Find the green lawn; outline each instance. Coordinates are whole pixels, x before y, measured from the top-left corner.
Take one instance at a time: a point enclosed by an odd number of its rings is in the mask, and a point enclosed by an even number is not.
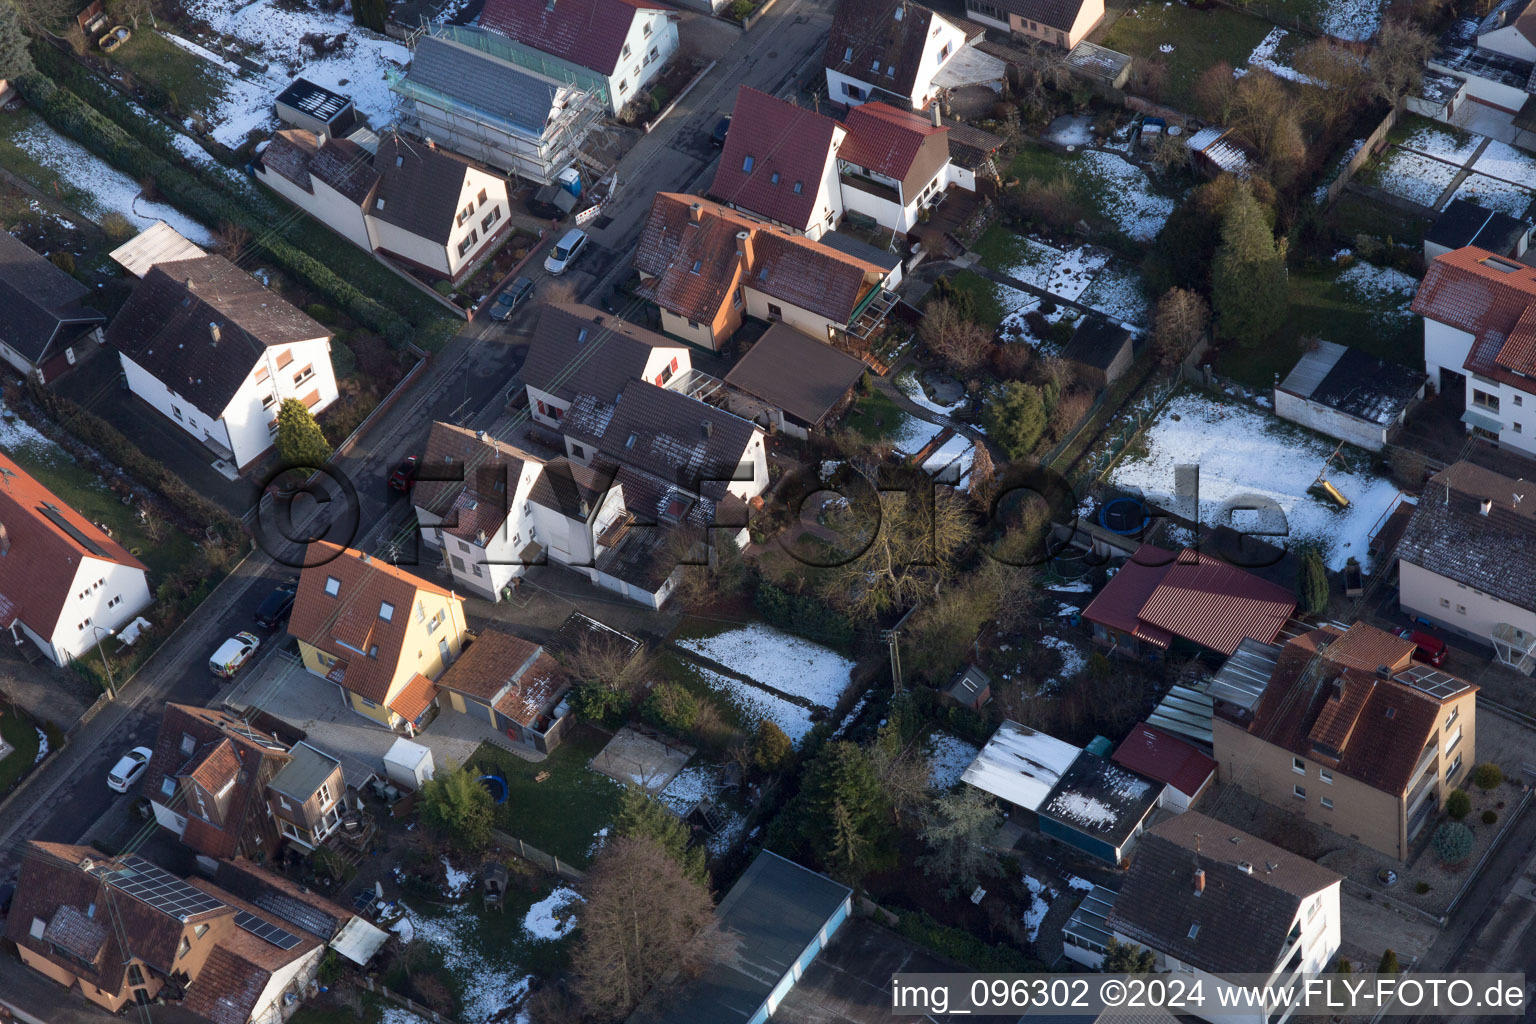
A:
[[[584,866],[589,862],[588,852],[597,833],[612,822],[618,809],[622,786],[588,766],[589,760],[602,750],[610,737],[590,727],[576,726],[546,760],[534,764],[491,744],[482,744],[468,762],[475,771],[493,768],[507,780],[508,799],[497,807],[497,828],[569,863]],[[544,770],[551,774],[542,784],[534,780]]]
[[[877,388],[872,388],[868,394],[860,398],[846,417],[846,425],[872,442],[888,438],[904,422],[905,414],[890,397]]]
[[[1187,112],[1192,112],[1192,92],[1199,78],[1210,66],[1223,61],[1235,68],[1245,65],[1252,51],[1274,26],[1258,18],[1224,7],[1215,6],[1201,11],[1182,4],[1142,4],[1117,20],[1102,43],[1109,48],[1147,60],[1161,60],[1169,71],[1159,101]],[[1165,54],[1159,47],[1171,43],[1175,50]]]
[[[130,40],[107,56],[143,83],[163,93],[182,112],[196,111],[207,114],[216,108],[223,96],[227,74],[224,70],[168,41],[144,20],[141,30],[134,32]]]
[[[1007,312],[998,301],[993,281],[969,270],[961,270],[947,277],[949,285],[957,291],[969,295],[973,303],[976,317],[979,322],[995,329]]]
[[[0,736],[15,749],[0,762],[0,795],[8,793],[21,776],[31,768],[35,761],[39,750],[39,735],[31,720],[17,709],[7,708],[0,720]]]

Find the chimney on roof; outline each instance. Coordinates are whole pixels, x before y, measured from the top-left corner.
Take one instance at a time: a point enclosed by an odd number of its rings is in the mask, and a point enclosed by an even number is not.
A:
[[[712,422],[707,420],[702,422],[702,428],[703,436],[707,439],[712,436]]]
[[[1197,868],[1194,872],[1194,894],[1197,896],[1202,895],[1205,889],[1205,872],[1201,869]]]
[[[483,547],[487,544],[487,535],[485,530],[481,529],[477,531],[476,538],[478,544]]]
[[[484,442],[486,438],[486,432],[483,430],[476,430],[476,437],[478,441]]]
[[[690,220],[696,224],[701,220],[702,212],[702,204],[695,202],[690,206]]]
[[[580,516],[584,519],[590,515],[590,506],[588,501],[584,497],[580,502]]]
[[[745,229],[736,233],[737,253],[744,267],[751,265],[753,253],[751,233]]]
[[[371,556],[365,551],[360,553],[360,560],[365,563],[369,562],[371,560]]]
[[[4,524],[0,522],[0,556],[8,554],[10,547],[8,532]]]
[[[1251,875],[1253,872],[1253,867],[1252,862],[1242,861],[1237,864],[1239,870],[1246,875]]]
[[[1390,667],[1384,664],[1382,665],[1378,665],[1376,672],[1377,677],[1383,679],[1390,679],[1392,674]]]
[[[936,98],[930,107],[932,124],[935,127],[942,127],[941,112],[940,105]]]
[[[192,293],[196,291],[194,280],[189,277],[184,280],[185,288]]]
[[[1491,511],[1493,503],[1491,499],[1485,498],[1480,501],[1479,509],[1482,516],[1488,516]]]
[[[209,322],[209,331],[212,345],[217,346],[221,338],[221,330],[220,325],[216,322]]]

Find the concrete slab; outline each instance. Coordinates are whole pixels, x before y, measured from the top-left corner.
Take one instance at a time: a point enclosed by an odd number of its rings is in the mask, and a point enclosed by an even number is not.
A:
[[[662,791],[682,769],[694,752],[694,748],[630,726],[623,727],[591,762],[591,767],[623,784],[640,784],[653,794]]]

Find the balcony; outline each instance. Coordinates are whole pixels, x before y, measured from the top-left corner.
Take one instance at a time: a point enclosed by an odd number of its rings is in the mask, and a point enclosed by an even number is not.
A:
[[[845,186],[886,201],[898,207],[902,206],[901,197],[897,189],[864,175],[848,171],[842,171],[839,176],[841,184]]]

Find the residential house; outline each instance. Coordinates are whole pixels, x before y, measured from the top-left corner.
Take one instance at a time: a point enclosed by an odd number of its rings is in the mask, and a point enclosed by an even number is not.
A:
[[[388,257],[421,272],[453,281],[461,278],[510,226],[506,179],[478,169],[464,159],[441,150],[432,142],[413,142],[393,134],[381,142],[372,156],[352,142],[295,129],[278,132],[252,163],[257,178],[360,248]]]
[[[1144,543],[1085,608],[1082,616],[1092,625],[1095,644],[1121,656],[1159,658],[1179,640],[1230,656],[1245,637],[1272,643],[1296,609],[1293,592],[1190,548],[1175,554]]]
[[[318,540],[307,549],[288,629],[297,641],[305,669],[337,685],[346,703],[356,712],[388,728],[414,733],[437,698],[435,682],[463,649],[467,632],[462,597],[361,551]]]
[[[1074,365],[1079,381],[1097,391],[1102,391],[1114,385],[1131,367],[1134,357],[1134,334],[1127,326],[1097,313],[1090,313],[1078,326],[1062,353],[1062,357]]]
[[[157,824],[175,833],[208,866],[226,857],[277,858],[280,844],[278,824],[266,807],[266,789],[291,760],[287,744],[223,710],[168,703],[139,790],[150,805]]]
[[[530,61],[525,53],[513,51],[510,42],[495,33],[465,26],[436,25],[417,40],[407,72],[391,81],[390,88],[401,97],[400,125],[418,136],[431,139],[444,148],[532,182],[548,184],[574,163],[604,108],[591,91],[578,83],[581,77],[551,66],[541,56]]]
[[[1101,912],[1101,928],[1083,927],[1084,918],[1076,914],[1065,930],[1066,955],[1095,967],[1103,960],[1094,938],[1102,934],[1155,953],[1155,970],[1201,985],[1207,997],[1201,1006],[1187,1006],[1183,1012],[1215,1024],[1277,1024],[1293,1014],[1291,1007],[1273,1005],[1233,1006],[1235,999],[1219,997],[1219,990],[1230,986],[1224,977],[1239,974],[1262,976],[1273,989],[1301,985],[1329,968],[1341,944],[1340,907],[1341,876],[1329,869],[1194,811],[1160,821],[1143,835],[1118,892],[1095,887],[1088,910]]]
[[[1497,660],[1528,675],[1536,671],[1536,482],[1511,478],[1463,460],[1431,477],[1396,547],[1401,608],[1407,613],[1484,644],[1492,644]]]
[[[294,1014],[315,985],[328,943],[266,908],[262,901],[248,901],[202,878],[182,879],[137,854],[108,858],[92,847],[28,842],[5,931],[25,965],[110,1012],[132,1005],[169,1002],[212,1024],[280,1024]],[[280,893],[301,906],[323,901],[303,891]]]
[[[102,342],[106,315],[82,302],[92,291],[6,231],[0,231],[0,357],[20,374],[34,374],[46,384],[95,351]]]
[[[659,307],[663,331],[711,350],[718,350],[748,315],[767,320],[781,320],[816,339],[865,338],[880,324],[896,297],[888,291],[888,270],[707,200],[675,193],[658,193],[640,236],[633,261],[641,280],[636,292]]]
[[[113,632],[129,623],[151,603],[146,566],[97,526],[66,504],[0,450],[0,629],[8,630],[14,645],[30,643],[55,665],[64,666],[88,653]]]
[[[209,255],[194,259],[154,264],[138,285],[107,331],[107,342],[117,349],[129,389],[225,462],[244,472],[275,445],[278,410],[283,400],[298,398],[314,415],[324,411],[339,397],[330,355],[331,332],[221,256]]]
[[[1473,246],[1496,255],[1517,261],[1528,249],[1532,224],[1502,212],[1490,210],[1466,199],[1453,199],[1436,218],[1424,236],[1424,258],[1427,263],[1453,250]]]
[[[715,926],[734,941],[722,944],[698,977],[689,979],[671,993],[653,991],[627,1020],[629,1024],[694,1024],[706,1021],[740,1020],[760,1024],[771,1017],[812,962],[852,914],[851,889],[767,850],[761,851],[715,908]]]
[[[661,71],[678,47],[677,15],[670,7],[638,0],[487,0],[478,24],[508,39],[509,59],[561,81],[568,81],[565,70],[583,69],[600,77],[603,84],[602,94],[610,112],[616,115],[639,96]]]
[[[1536,269],[1472,246],[1438,256],[1430,265],[1410,308],[1424,319],[1425,362],[1431,386],[1441,393],[1466,397],[1462,419],[1469,433],[1529,454],[1536,454],[1536,389]]]
[[[361,130],[366,131],[366,119],[359,115],[352,100],[348,97],[302,77],[296,77],[274,100],[274,110],[280,120],[294,128],[332,140],[348,139]],[[353,141],[366,141],[365,135]]]
[[[1347,835],[1391,857],[1406,860],[1413,841],[1475,762],[1476,687],[1444,671],[1414,662],[1415,643],[1358,622],[1344,631],[1326,625],[1285,643],[1263,688],[1231,699],[1218,695],[1212,724],[1214,754],[1224,781],[1315,823]]]
[[[1080,748],[1010,720],[1004,720],[962,775],[962,781],[997,797],[1011,807],[1032,814],[1037,813],[1082,752]]]
[[[1085,750],[1074,758],[1037,809],[1038,825],[1042,833],[1112,865],[1121,865],[1144,830],[1149,819],[1160,803],[1164,785]]]
[[[1103,0],[966,0],[965,9],[967,17],[981,24],[1008,32],[1014,37],[1037,40],[1069,50],[1078,46],[1104,19],[1105,11]]]
[[[270,872],[247,860],[238,858],[219,861],[212,880],[225,892],[258,907],[280,919],[287,930],[307,933],[320,939],[339,954],[359,966],[365,966],[388,939],[389,933],[374,926],[353,912],[292,881],[285,876]]]
[[[730,392],[723,402],[728,409],[769,429],[803,439],[822,431],[846,411],[867,368],[861,360],[777,322],[753,344],[723,379]]]
[[[536,422],[556,430],[574,398],[585,392],[612,401],[632,379],[652,381],[659,387],[674,387],[684,382],[692,368],[689,347],[627,321],[585,305],[549,303],[539,307],[521,374],[528,394],[530,417]]]
[[[1441,38],[1435,52],[1429,58],[1423,84],[1407,105],[1416,112],[1526,148],[1536,145],[1536,103],[1533,99],[1532,73],[1536,71],[1536,11],[1530,11],[1527,0],[1503,0],[1479,16],[1462,16]]]
[[[903,235],[917,226],[921,210],[941,201],[950,186],[975,191],[975,171],[951,160],[950,135],[956,129],[941,123],[936,106],[931,117],[873,100],[849,111],[843,122],[744,86],[739,89],[729,134],[709,192],[724,205],[814,239],[825,240],[847,213],[868,218],[880,226]]]
[[[1415,403],[1424,397],[1429,377],[1424,372],[1368,354],[1362,350],[1315,338],[1283,381],[1275,386],[1273,397],[1275,415],[1374,452],[1382,450]]]
[[[526,743],[544,754],[550,753],[559,743],[571,719],[569,706],[564,699],[573,682],[563,667],[539,645],[495,629],[482,631],[439,681],[439,687],[448,694],[450,709],[484,722],[514,742]]]
[[[288,761],[266,786],[266,807],[284,838],[308,850],[318,848],[341,826],[343,815],[342,801],[346,787],[340,760],[305,742],[299,742],[290,747]]]
[[[1111,758],[1117,764],[1163,785],[1158,806],[1177,812],[1187,811],[1205,792],[1216,779],[1217,763],[1188,742],[1169,732],[1145,723],[1138,723],[1115,750]]]
[[[871,0],[839,0],[823,57],[828,94],[832,102],[852,107],[873,100],[887,101],[907,110],[926,110],[943,88],[941,73],[981,36],[985,29],[950,18],[909,0],[889,4]],[[1003,77],[999,66],[995,77]]]

